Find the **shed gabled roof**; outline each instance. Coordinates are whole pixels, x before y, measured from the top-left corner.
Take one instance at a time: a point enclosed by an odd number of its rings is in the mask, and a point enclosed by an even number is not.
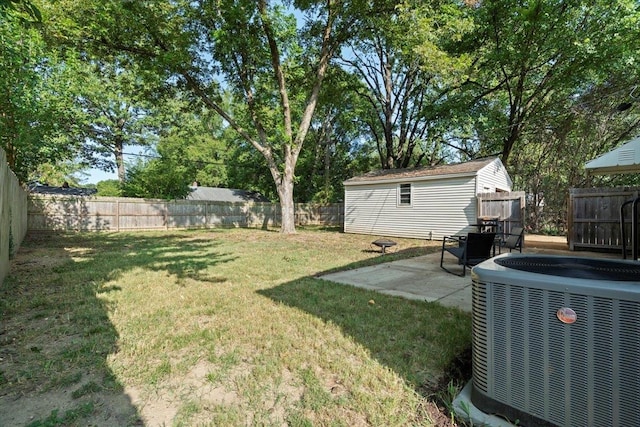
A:
[[[389,181],[418,180],[422,178],[426,178],[431,179],[439,177],[456,176],[474,176],[483,168],[497,159],[497,157],[490,157],[466,162],[444,165],[406,169],[389,169],[373,171],[361,176],[350,178],[342,183],[345,185],[370,184],[380,182]]]
[[[593,174],[606,174],[629,173],[640,173],[640,137],[636,137],[623,145],[597,158],[586,163],[585,168],[589,172]]]

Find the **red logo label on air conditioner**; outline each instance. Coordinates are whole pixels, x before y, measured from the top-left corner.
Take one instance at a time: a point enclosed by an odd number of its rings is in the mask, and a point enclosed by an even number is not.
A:
[[[567,307],[563,307],[559,309],[558,309],[556,313],[557,318],[562,322],[566,324],[571,324],[575,323],[577,319],[577,315],[575,311],[572,309]]]

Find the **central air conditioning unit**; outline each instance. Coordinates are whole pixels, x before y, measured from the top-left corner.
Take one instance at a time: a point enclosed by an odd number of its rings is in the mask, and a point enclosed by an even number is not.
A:
[[[487,414],[495,414],[522,426],[562,426],[571,427],[594,426],[640,426],[640,262],[537,255],[505,254],[482,263],[474,268],[472,274],[473,335],[471,401],[476,408]]]

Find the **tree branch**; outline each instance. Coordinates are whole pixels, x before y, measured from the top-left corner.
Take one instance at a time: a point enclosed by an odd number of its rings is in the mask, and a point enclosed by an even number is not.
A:
[[[268,14],[266,0],[259,0],[258,5],[260,15],[263,29],[268,42],[271,56],[272,65],[279,91],[283,110],[283,118],[285,133],[288,139],[287,144],[291,143],[292,135],[292,128],[290,104],[287,91],[285,78],[281,63],[280,54]]]

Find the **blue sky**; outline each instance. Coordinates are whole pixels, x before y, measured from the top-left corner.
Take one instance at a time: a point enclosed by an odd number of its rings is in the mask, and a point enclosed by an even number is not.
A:
[[[96,184],[100,181],[118,179],[116,171],[110,172],[99,170],[101,169],[92,168],[88,169],[77,175],[80,177],[80,183],[84,185],[89,184]],[[126,146],[124,150],[125,170],[127,165],[136,162],[140,157],[140,155],[148,156],[149,152],[147,147],[133,145],[135,146]]]
[[[82,179],[82,184],[96,184],[100,181],[113,179],[117,179],[117,175],[116,172],[107,172],[96,169],[91,169],[85,172],[89,174],[88,177]]]

